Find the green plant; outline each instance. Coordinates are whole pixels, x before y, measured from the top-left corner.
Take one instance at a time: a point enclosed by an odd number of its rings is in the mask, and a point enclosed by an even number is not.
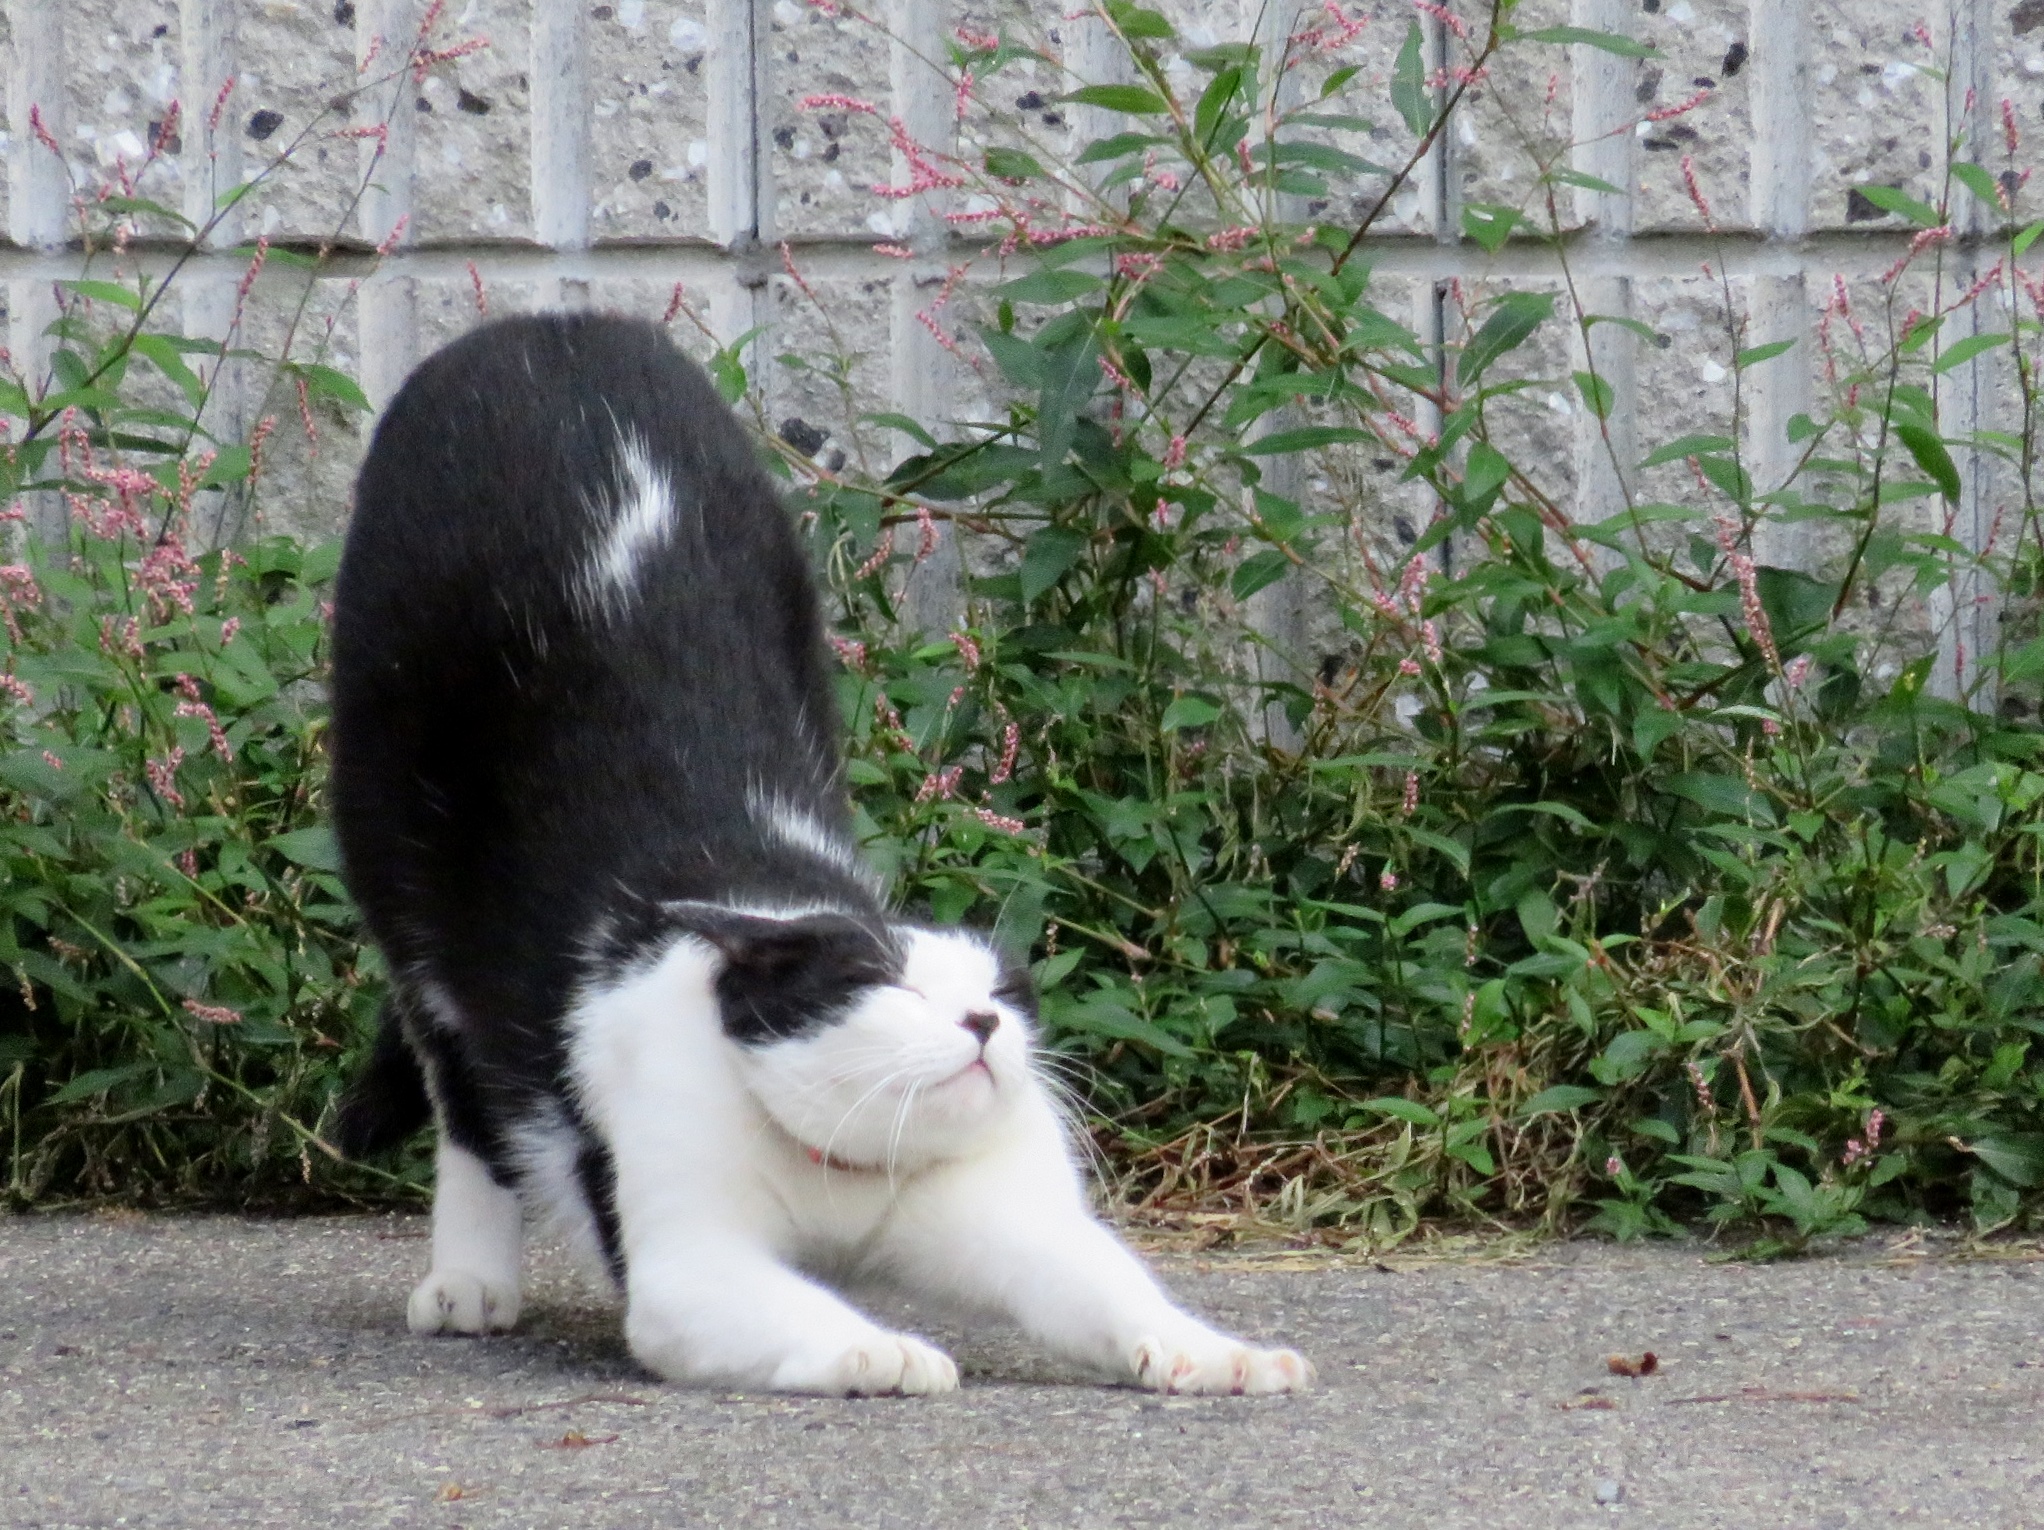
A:
[[[1493,251],[1514,234],[1546,244],[1561,292],[1464,293],[1465,329],[1446,369],[1376,298],[1365,237],[1474,85],[1509,50],[1568,44],[1639,54],[1629,38],[1516,28],[1503,0],[1432,81],[1410,32],[1391,89],[1413,144],[1401,167],[1368,166],[1351,151],[1353,70],[1318,55],[1351,24],[1338,12],[1278,46],[1185,48],[1161,14],[1108,0],[1134,83],[1064,93],[1127,123],[1066,163],[1009,137],[950,155],[894,137],[915,186],[951,191],[1006,270],[980,320],[943,336],[1000,386],[998,418],[955,422],[949,441],[891,416],[844,424],[908,433],[917,446],[889,472],[830,471],[784,445],[842,604],[847,706],[873,846],[938,918],[982,918],[1035,954],[1051,1035],[1082,1064],[1131,1194],[1152,1209],[1274,1208],[1282,1220],[1394,1234],[1426,1211],[1560,1224],[1588,1199],[1610,1232],[1666,1231],[1687,1217],[1778,1229],[1772,1248],[1967,1205],[1982,1228],[2017,1220],[2044,1173],[2044,1119],[2026,1048],[2039,1023],[2037,644],[1959,658],[1961,698],[1934,695],[1935,625],[1904,621],[1934,591],[2000,585],[2013,632],[2026,631],[2039,542],[2031,479],[2037,320],[1947,337],[1985,301],[2036,305],[2014,262],[2041,229],[2016,217],[2013,126],[1998,179],[1982,146],[1955,139],[1945,200],[1897,207],[1924,229],[1860,314],[1841,285],[1820,332],[1829,403],[1789,428],[1802,460],[1788,484],[1763,494],[1745,460],[1744,380],[1787,348],[1748,345],[1732,288],[1721,288],[1732,417],[1622,464],[1623,512],[1582,526],[1508,443],[1551,379],[1543,331],[1646,326],[1582,309],[1556,204],[1587,179],[1549,146],[1525,206],[1469,208],[1464,232]],[[968,551],[967,619],[943,643],[900,632],[896,602],[938,519],[955,526]],[[1955,368],[2000,358],[2020,379],[2021,432],[1953,436],[1941,395]],[[2025,505],[2003,545],[1976,554],[1951,533],[1966,455],[2015,470]],[[1306,582],[1329,619],[1314,652],[1274,653],[1253,601],[1280,579]],[[1962,197],[1998,216],[2011,258],[1961,286],[1943,264]],[[1432,519],[1401,549],[1356,458],[1391,459],[1432,496]],[[963,37],[948,61],[968,95],[1038,50],[1018,39]],[[1839,551],[1805,569],[1758,564],[1756,535],[1797,522]],[[1301,210],[1338,176],[1373,177],[1360,222],[1332,225]],[[1613,387],[1588,359],[1560,381],[1605,421]],[[893,548],[894,528],[921,524],[916,554]],[[928,321],[969,284],[955,269]]]
[[[1460,288],[1446,358],[1398,317],[1369,268],[1370,232],[1478,85],[1513,54],[1572,45],[1637,56],[1638,43],[1574,28],[1515,29],[1513,0],[1454,30],[1450,64],[1430,75],[1415,26],[1389,82],[1401,157],[1374,165],[1338,5],[1289,38],[1188,48],[1159,12],[1105,0],[1128,80],[1067,80],[1060,105],[1118,119],[1070,160],[974,102],[1021,65],[1063,69],[1046,42],[962,33],[948,56],[967,147],[942,153],[848,96],[810,103],[892,134],[909,193],[948,192],[963,254],[922,318],[995,397],[989,417],[942,422],[858,414],[850,353],[780,358],[838,384],[851,463],[834,467],[771,435],[836,603],[857,812],[870,849],[915,908],[984,924],[1035,965],[1049,1040],[1087,1099],[1116,1189],[1133,1215],[1391,1241],[1436,1215],[1641,1236],[1702,1222],[1786,1252],[1884,1220],[1967,1214],[1982,1230],[2025,1223],[2044,1184],[2044,1075],[2031,1066],[2044,942],[2035,455],[2040,289],[2016,265],[2044,227],[2022,219],[2014,125],[2000,155],[1957,135],[1939,201],[1868,191],[1922,231],[1884,280],[1835,294],[1817,338],[1825,402],[1788,431],[1800,460],[1785,485],[1756,485],[1744,401],[1755,369],[1792,362],[1747,338],[1734,289],[1719,287],[1727,417],[1614,466],[1620,512],[1580,525],[1521,441],[1557,387],[1609,422],[1601,337],[1648,327],[1584,307],[1559,199],[1597,188],[1541,123],[1524,202],[1466,209],[1470,241],[1538,245],[1555,276],[1548,289]],[[59,328],[58,402],[22,383],[3,405],[27,426],[8,471],[81,498],[69,555],[15,575],[7,832],[22,1013],[0,1021],[16,1197],[46,1195],[52,1165],[97,1164],[101,1186],[234,1194],[296,1170],[324,1188],[354,1184],[315,1158],[318,1121],[372,989],[317,833],[317,584],[332,555],[267,542],[178,562],[114,512],[176,529],[196,484],[256,478],[255,453],[196,466],[200,434],[140,439],[131,358],[184,385],[143,339],[156,288],[79,293],[135,317],[125,342],[79,308]],[[965,551],[964,609],[945,637],[912,629],[902,601],[942,526]],[[1960,367],[2003,366],[2021,417],[2000,433],[1956,429],[1945,394]],[[2002,645],[1939,664],[1929,596],[1961,609],[1982,588],[2000,592]],[[1976,551],[1953,533],[1973,473],[2016,484],[2001,539]],[[2000,268],[1961,280],[1953,229],[1969,197],[2007,249]],[[711,370],[734,402],[749,386],[754,335],[717,346]],[[1766,567],[1755,548],[1799,525],[1813,557]],[[297,378],[347,401],[345,381],[286,353]],[[193,601],[152,604],[152,556]],[[1303,611],[1306,635],[1274,636],[1274,597]]]
[[[326,355],[331,326],[306,323],[313,276],[327,257],[252,245],[224,336],[197,340],[167,327],[167,296],[241,203],[317,144],[381,137],[381,124],[350,126],[357,105],[407,97],[386,87],[472,45],[434,51],[423,27],[406,54],[347,90],[246,180],[221,188],[213,213],[199,224],[144,194],[157,161],[179,132],[174,107],[157,129],[145,160],[101,187],[75,186],[82,274],[62,283],[41,369],[10,357],[0,384],[0,493],[17,551],[0,584],[0,962],[15,980],[0,1004],[0,1137],[7,1151],[6,1196],[15,1205],[76,1196],[280,1199],[318,1181],[322,1193],[385,1193],[416,1178],[336,1164],[318,1129],[374,1013],[381,974],[359,939],[321,813],[325,591],[338,563],[338,542],[307,546],[264,529],[265,454],[312,449],[319,420],[367,410],[367,399]],[[284,333],[271,355],[251,348],[244,319],[259,279],[283,299]],[[255,391],[246,438],[220,436],[215,393],[234,368]],[[179,242],[166,275],[153,278],[123,253],[140,236]],[[380,146],[348,206],[333,209],[338,240],[380,158]],[[34,152],[62,155],[36,115]],[[279,431],[278,402],[295,403],[294,423]]]

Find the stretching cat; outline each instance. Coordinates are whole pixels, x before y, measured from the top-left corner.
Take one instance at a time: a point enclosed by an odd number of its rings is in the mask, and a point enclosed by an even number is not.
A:
[[[408,1304],[415,1332],[509,1329],[519,1316],[522,1207],[549,1216],[623,1284],[631,1352],[667,1379],[822,1393],[933,1393],[957,1386],[954,1362],[922,1339],[881,1329],[822,1282],[871,1277],[1017,1324],[1054,1352],[1107,1378],[1172,1392],[1266,1393],[1303,1387],[1312,1370],[1295,1352],[1249,1348],[1184,1314],[1088,1209],[1063,1127],[1032,1067],[1030,982],[975,937],[892,918],[850,835],[832,690],[816,598],[795,533],[740,429],[701,373],[650,326],[613,318],[556,316],[495,322],[448,347],[417,370],[383,418],[360,476],[334,613],[332,802],[349,882],[394,978],[374,1055],[344,1102],[339,1139],[356,1156],[397,1144],[432,1117],[439,1127],[431,1270]]]

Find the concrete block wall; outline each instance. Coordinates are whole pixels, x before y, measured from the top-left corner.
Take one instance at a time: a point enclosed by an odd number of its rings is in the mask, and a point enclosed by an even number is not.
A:
[[[31,106],[62,144],[82,188],[135,161],[173,100],[184,107],[179,151],[151,171],[142,191],[203,219],[217,194],[307,132],[305,160],[243,200],[191,268],[176,319],[192,334],[217,334],[234,309],[244,239],[343,246],[300,319],[380,402],[431,347],[476,320],[478,282],[492,310],[565,305],[661,314],[678,282],[718,337],[763,329],[753,349],[772,425],[846,435],[836,384],[777,357],[817,353],[826,318],[852,356],[859,403],[939,423],[978,400],[976,387],[918,320],[954,255],[933,208],[875,199],[867,188],[901,173],[871,121],[798,109],[807,94],[850,94],[879,102],[929,141],[953,132],[950,85],[921,61],[953,25],[1028,29],[1098,78],[1110,65],[1098,24],[1028,0],[878,0],[896,40],[805,0],[447,0],[438,38],[487,37],[489,46],[336,115],[332,95],[378,73],[386,47],[416,29],[428,0],[0,0],[7,174],[0,196],[0,272],[13,354],[34,361],[51,311],[50,281],[75,274],[65,174],[29,131]],[[1378,225],[1373,262],[1423,334],[1454,333],[1459,302],[1506,284],[1552,284],[1562,275],[1551,253],[1525,242],[1492,257],[1457,234],[1466,202],[1525,203],[1536,159],[1574,140],[1574,163],[1621,192],[1575,191],[1566,206],[1572,271],[1595,310],[1644,320],[1659,343],[1605,325],[1597,360],[1619,393],[1611,434],[1621,464],[1730,406],[1722,281],[1747,325],[1745,344],[1794,338],[1797,350],[1753,374],[1744,403],[1760,478],[1778,481],[1792,463],[1784,427],[1813,400],[1813,331],[1836,279],[1866,295],[1913,233],[1858,192],[1876,182],[1934,201],[1948,139],[1963,132],[1997,166],[2004,98],[2027,136],[2044,145],[2044,5],[2037,0],[1524,0],[1521,21],[1622,31],[1660,50],[1642,62],[1580,46],[1521,54],[1500,68],[1413,187]],[[1624,489],[1596,420],[1559,392],[1521,426],[1527,447],[1560,465],[1582,519],[1612,514]],[[300,527],[338,524],[363,427],[336,417],[290,449],[295,488],[273,513]],[[1050,101],[1059,87],[1046,71],[1001,77],[1000,120],[973,131],[1083,141],[1106,124]],[[1383,93],[1411,0],[1357,0],[1370,24],[1348,49],[1377,119],[1396,124]],[[1165,1],[1190,43],[1269,32],[1302,3]],[[1963,588],[1941,612],[1949,668],[1993,636],[1992,592]],[[1996,424],[2008,391],[1990,361],[1953,375],[1951,401],[1965,419]],[[1956,530],[1982,544],[2012,486],[1979,474]],[[263,324],[280,337],[300,299],[294,277],[271,270],[256,289]],[[350,203],[371,144],[332,132],[387,120],[388,147],[369,192]],[[280,403],[225,384],[212,407],[229,430]],[[1997,257],[1963,245],[1947,255],[1947,282],[1965,282]],[[780,268],[783,240],[829,312],[818,315]],[[1368,157],[1395,162],[1411,145],[1396,125],[1375,131]],[[1703,106],[1660,124],[1638,119],[1708,89]],[[141,241],[126,259],[166,266],[169,243]],[[1448,56],[1443,21],[1425,16],[1434,58]],[[1767,553],[1784,562],[1811,555],[1791,538]],[[881,240],[916,251],[906,263],[873,251]],[[1968,322],[2005,329],[2011,316],[1979,311]],[[1686,157],[1710,218],[1683,182]],[[1448,0],[1473,19],[1484,0]],[[1951,80],[1927,70],[1950,52]],[[359,251],[391,248],[375,270]]]

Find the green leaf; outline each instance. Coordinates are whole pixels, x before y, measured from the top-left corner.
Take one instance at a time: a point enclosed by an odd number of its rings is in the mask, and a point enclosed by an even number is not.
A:
[[[1372,439],[1368,432],[1352,427],[1324,426],[1307,426],[1263,436],[1243,446],[1242,451],[1249,456],[1277,456],[1315,449],[1335,444],[1365,441]]]
[[[1114,25],[1128,38],[1167,40],[1176,35],[1170,23],[1162,14],[1133,5],[1126,0],[1106,0],[1107,12]]]
[[[1194,117],[1194,139],[1201,146],[1210,146],[1228,107],[1239,91],[1242,83],[1243,71],[1239,65],[1222,69],[1209,84],[1196,105]]]
[[[1609,419],[1615,406],[1615,390],[1608,380],[1592,372],[1577,370],[1572,374],[1579,391],[1592,415],[1599,420]]]
[[[1467,342],[1458,364],[1457,381],[1464,387],[1472,386],[1497,359],[1521,346],[1554,311],[1557,296],[1553,293],[1515,292],[1504,297],[1477,333]]]
[[[1513,232],[1526,221],[1516,209],[1496,204],[1471,203],[1464,206],[1462,213],[1463,232],[1494,256],[1509,240]]]
[[[1098,355],[1092,334],[1089,330],[1077,339],[1053,348],[1044,355],[1039,395],[1037,428],[1041,467],[1046,473],[1063,465],[1074,438],[1077,417],[1099,387]]]
[[[1149,148],[1165,144],[1168,140],[1155,135],[1129,132],[1094,141],[1077,156],[1074,163],[1080,165],[1107,161],[1146,151]]]
[[[1893,426],[1895,433],[1908,449],[1919,467],[1936,483],[1942,495],[1948,502],[1956,504],[1960,498],[1962,485],[1958,470],[1943,441],[1934,431],[1918,424],[1898,421]]]
[[[1039,162],[1032,155],[1010,148],[997,146],[986,149],[983,158],[984,167],[988,174],[1006,180],[1023,181],[1042,177],[1045,172]]]
[[[2028,1189],[2044,1182],[2044,1136],[2027,1133],[2003,1133],[1978,1137],[1968,1144],[1973,1155],[2004,1179]]]
[[[1088,540],[1083,534],[1069,528],[1052,526],[1037,530],[1027,541],[1019,570],[1022,602],[1027,605],[1057,584],[1084,552]]]
[[[1958,341],[1945,349],[1932,368],[1934,375],[1947,373],[1987,352],[2008,344],[2012,337],[2005,332],[1971,336]]]
[[[1390,89],[1391,101],[1414,136],[1424,136],[1432,127],[1434,115],[1434,99],[1428,87],[1424,58],[1424,39],[1421,25],[1415,20],[1410,23],[1403,43],[1395,61]]]
[[[357,383],[345,373],[329,366],[313,363],[294,363],[289,370],[306,381],[308,392],[311,396],[332,398],[347,408],[360,412],[369,412],[373,408],[370,400]]]
[[[1148,88],[1130,84],[1102,84],[1082,87],[1058,99],[1074,105],[1091,106],[1124,114],[1146,115],[1163,114],[1169,112],[1169,105],[1164,98]]]
[[[1187,728],[1205,727],[1220,717],[1222,710],[1217,704],[1197,696],[1182,696],[1173,700],[1166,708],[1159,722],[1160,732],[1172,732]]]
[[[1470,446],[1461,491],[1461,505],[1473,514],[1481,515],[1487,512],[1498,494],[1509,480],[1512,470],[1510,460],[1487,442],[1477,441]]]
[[[1943,227],[1944,219],[1937,209],[1911,197],[1897,188],[1881,185],[1861,185],[1857,189],[1863,198],[1885,212],[1904,217],[1926,229]]]
[[[2002,209],[2000,189],[1992,173],[1980,165],[1968,162],[1953,161],[1949,167],[1954,178],[1960,181],[1983,206],[1998,214]]]
[[[90,280],[60,279],[54,284],[86,299],[111,303],[133,312],[140,312],[144,299],[135,291],[106,281]]]
[[[111,195],[97,199],[93,204],[98,210],[117,213],[143,214],[164,219],[180,225],[188,230],[196,231],[196,225],[179,212],[153,200],[129,196]]]
[[[891,412],[877,412],[860,415],[860,419],[908,435],[926,448],[935,449],[939,443],[925,428],[908,416]],[[1004,341],[1010,337],[1000,336]]]
[[[1646,59],[1661,57],[1657,49],[1634,39],[1614,33],[1571,25],[1561,25],[1516,33],[1519,40],[1556,45],[1583,45],[1629,58]]]
[[[1237,600],[1245,600],[1283,578],[1292,566],[1284,551],[1276,549],[1266,549],[1246,559],[1236,569],[1231,580],[1231,589]]]
[[[1789,339],[1769,343],[1742,350],[1735,355],[1734,366],[1742,368],[1750,368],[1784,355],[1794,348],[1796,341]]]
[[[319,826],[273,836],[266,844],[294,864],[318,871],[337,873],[341,870],[339,849],[330,828]]]
[[[155,365],[184,395],[188,402],[196,408],[203,402],[206,392],[204,385],[185,361],[178,347],[171,344],[166,337],[152,334],[138,334],[131,340],[132,349]]]
[[[1059,268],[1041,268],[995,289],[995,295],[1014,302],[1045,306],[1062,305],[1105,286],[1104,278],[1082,271]]]
[[[1639,465],[1642,470],[1689,458],[1733,449],[1735,445],[1731,438],[1718,435],[1697,434],[1679,438],[1650,453]]]
[[[1136,1015],[1125,1006],[1105,998],[1093,997],[1074,1004],[1052,1006],[1047,1017],[1055,1029],[1119,1040],[1139,1042],[1173,1057],[1189,1059],[1195,1055],[1189,1047],[1151,1022]]]
[[[1749,787],[1743,778],[1702,771],[1692,771],[1671,776],[1657,783],[1661,791],[1686,799],[1712,813],[1743,820],[1749,819],[1771,825],[1774,821],[1774,814],[1768,802]]]
[[[1523,1104],[1515,1115],[1519,1120],[1542,1114],[1569,1112],[1600,1101],[1604,1096],[1598,1090],[1582,1086],[1562,1084],[1544,1089]]]
[[[1442,1118],[1434,1111],[1421,1103],[1397,1097],[1380,1097],[1363,1102],[1363,1109],[1406,1121],[1417,1126],[1432,1128],[1442,1125]]]
[[[983,343],[1008,382],[1019,388],[1040,389],[1043,376],[1043,356],[1036,347],[1020,337],[997,329],[983,328],[979,331]]]

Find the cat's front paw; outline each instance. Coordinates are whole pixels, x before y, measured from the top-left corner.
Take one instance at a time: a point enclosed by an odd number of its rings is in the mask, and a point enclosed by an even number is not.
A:
[[[1166,1340],[1148,1336],[1135,1344],[1131,1362],[1136,1384],[1163,1393],[1186,1395],[1263,1395],[1304,1390],[1314,1381],[1313,1366],[1292,1349],[1259,1349],[1219,1334],[1205,1333]]]
[[[508,1330],[516,1326],[522,1298],[517,1285],[494,1281],[460,1270],[434,1270],[414,1289],[408,1302],[407,1319],[411,1332],[422,1335],[443,1333],[474,1334]]]
[[[908,1334],[879,1332],[830,1354],[792,1357],[775,1372],[770,1384],[775,1390],[835,1396],[923,1395],[955,1391],[959,1385],[956,1365],[946,1353]]]

